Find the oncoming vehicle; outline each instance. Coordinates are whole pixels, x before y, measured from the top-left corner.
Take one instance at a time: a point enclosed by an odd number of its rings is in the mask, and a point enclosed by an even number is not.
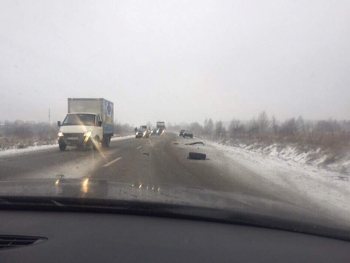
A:
[[[154,129],[151,129],[150,135],[153,136],[157,135],[157,128],[152,128]]]
[[[158,121],[156,125],[157,129],[157,135],[161,135],[166,131],[165,124],[166,123],[162,122]]]
[[[67,146],[92,146],[95,148],[99,147],[100,142],[105,147],[109,147],[111,138],[113,136],[114,126],[113,122],[114,116],[113,107],[113,103],[107,100],[101,98],[97,99],[73,98],[68,98],[68,113],[62,123],[58,120],[57,124],[59,128],[58,137],[59,150],[64,151]]]
[[[149,131],[147,127],[148,126],[142,125],[137,131],[135,135],[135,138],[148,138],[149,136]]]
[[[185,130],[182,135],[184,138],[187,137],[193,138],[193,132],[191,131]]]

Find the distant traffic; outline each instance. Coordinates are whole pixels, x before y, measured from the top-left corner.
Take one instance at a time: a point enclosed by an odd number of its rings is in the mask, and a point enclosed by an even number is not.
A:
[[[134,132],[135,130],[135,138],[149,138],[149,136],[159,136],[165,133],[166,131],[165,123],[160,121],[158,121],[155,128],[149,127],[146,126],[148,125],[141,125],[140,128],[135,127]]]

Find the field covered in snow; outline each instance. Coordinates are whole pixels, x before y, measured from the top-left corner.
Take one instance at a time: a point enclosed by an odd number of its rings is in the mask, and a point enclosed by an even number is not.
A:
[[[339,180],[349,181],[350,173],[350,152],[340,154],[336,155],[332,149],[324,149],[318,148],[302,147],[299,145],[274,143],[270,145],[265,145],[257,143],[249,144],[236,143],[236,144],[230,146],[231,147],[238,151],[248,152],[254,155],[269,157],[273,160],[283,161],[290,166],[298,164],[303,167],[308,167],[314,171],[325,170],[335,172],[338,174]],[[226,149],[231,144],[221,143],[217,143],[218,145],[227,146]]]
[[[321,165],[323,159],[328,158],[324,156],[318,159],[310,160],[311,153],[307,153],[301,154],[291,147],[284,147],[278,150],[276,145],[272,145],[267,148],[262,149],[241,145],[237,147],[220,144],[215,142],[205,141],[206,146],[217,150],[223,153],[233,162],[237,162],[241,164],[258,175],[267,179],[287,189],[293,188],[293,190],[318,202],[326,205],[326,207],[333,209],[339,213],[339,211],[350,212],[350,178],[349,174],[332,171]],[[349,165],[346,161],[342,160],[336,165]]]

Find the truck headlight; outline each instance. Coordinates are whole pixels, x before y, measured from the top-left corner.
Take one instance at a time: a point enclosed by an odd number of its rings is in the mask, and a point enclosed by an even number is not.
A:
[[[85,133],[84,136],[86,137],[90,137],[91,135],[91,131],[89,131]]]
[[[58,133],[58,137],[63,137],[64,135],[62,131],[59,131]]]

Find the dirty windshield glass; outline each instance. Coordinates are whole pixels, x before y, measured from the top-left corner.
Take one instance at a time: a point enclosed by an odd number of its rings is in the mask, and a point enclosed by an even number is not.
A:
[[[87,114],[68,114],[62,124],[63,125],[79,125],[94,126],[95,124],[95,115]]]
[[[263,215],[269,218],[281,218],[295,222],[308,221],[349,230],[350,224],[350,1],[209,0],[179,1],[79,1],[2,0],[0,8],[0,196],[43,197],[73,197],[86,200],[129,200],[148,203],[171,204]]]

